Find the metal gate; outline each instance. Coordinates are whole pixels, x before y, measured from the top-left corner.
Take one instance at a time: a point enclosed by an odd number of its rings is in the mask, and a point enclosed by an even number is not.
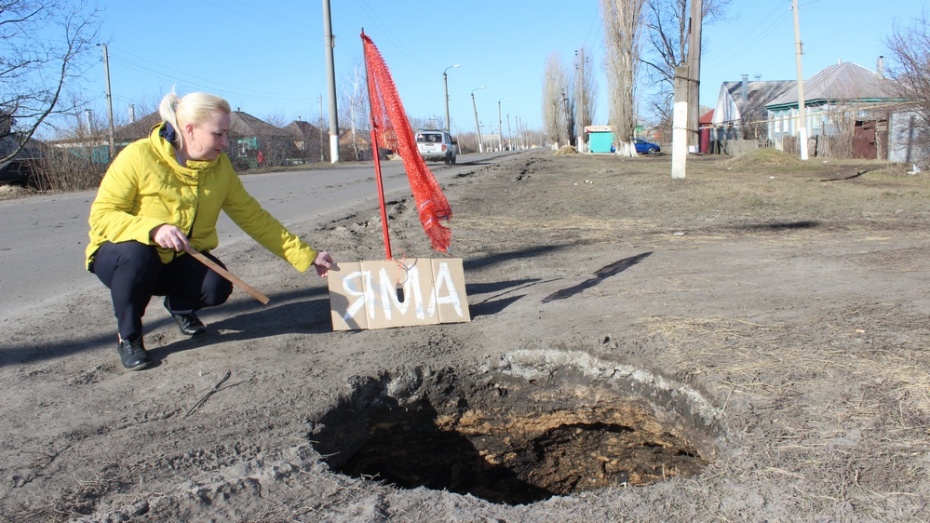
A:
[[[876,128],[876,121],[857,121],[853,139],[853,157],[857,159],[877,159]]]

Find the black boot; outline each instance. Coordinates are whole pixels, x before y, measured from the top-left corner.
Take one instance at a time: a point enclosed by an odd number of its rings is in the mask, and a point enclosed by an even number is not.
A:
[[[145,368],[152,363],[144,347],[142,336],[137,335],[125,340],[118,338],[118,345],[117,349],[122,361],[123,366],[127,369],[132,370],[140,370]]]
[[[192,311],[186,314],[177,314],[172,312],[168,305],[167,297],[164,302],[165,307],[177,324],[181,333],[192,337],[200,335],[206,332],[206,327],[195,313]]]

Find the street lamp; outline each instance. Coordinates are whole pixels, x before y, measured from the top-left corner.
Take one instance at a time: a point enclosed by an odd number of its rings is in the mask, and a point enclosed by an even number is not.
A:
[[[507,100],[510,98],[498,99],[499,111],[499,151],[503,151],[502,132],[502,120],[501,103],[503,100]]]
[[[451,127],[449,109],[449,99],[447,77],[447,71],[452,68],[460,67],[460,63],[446,68],[443,73],[443,77],[445,97],[445,101],[446,131],[451,133]]]
[[[484,86],[473,89],[471,93],[475,118],[476,127],[477,131],[478,145],[479,152],[483,152],[483,144],[481,138],[480,126],[478,118],[478,114],[476,105],[474,92],[477,90],[485,89],[485,86]]]

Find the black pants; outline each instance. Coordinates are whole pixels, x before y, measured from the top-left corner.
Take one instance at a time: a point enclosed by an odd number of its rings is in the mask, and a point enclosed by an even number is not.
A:
[[[232,291],[231,283],[189,255],[180,254],[168,264],[162,264],[155,247],[134,241],[117,243],[107,242],[98,249],[94,257],[93,271],[110,290],[120,336],[124,339],[142,335],[142,318],[152,296],[165,296],[165,307],[173,314],[188,314],[205,307],[220,305],[226,302]],[[226,268],[220,261],[208,253],[204,254]]]

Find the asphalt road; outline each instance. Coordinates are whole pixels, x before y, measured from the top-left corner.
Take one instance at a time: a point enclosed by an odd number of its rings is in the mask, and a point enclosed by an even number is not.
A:
[[[5,321],[14,321],[71,292],[102,284],[84,268],[84,252],[88,239],[88,213],[96,191],[76,192],[0,201],[0,317]],[[296,223],[313,223],[344,208],[369,201],[376,205],[377,191],[372,162],[329,166],[319,169],[248,175],[241,177],[247,189],[270,212],[287,226]],[[440,183],[462,172],[474,170],[476,163],[492,162],[508,153],[459,155],[458,165],[428,164]],[[387,161],[381,163],[385,196],[411,191],[401,161]],[[233,224],[224,214],[218,223],[220,244],[224,245],[250,238]]]

